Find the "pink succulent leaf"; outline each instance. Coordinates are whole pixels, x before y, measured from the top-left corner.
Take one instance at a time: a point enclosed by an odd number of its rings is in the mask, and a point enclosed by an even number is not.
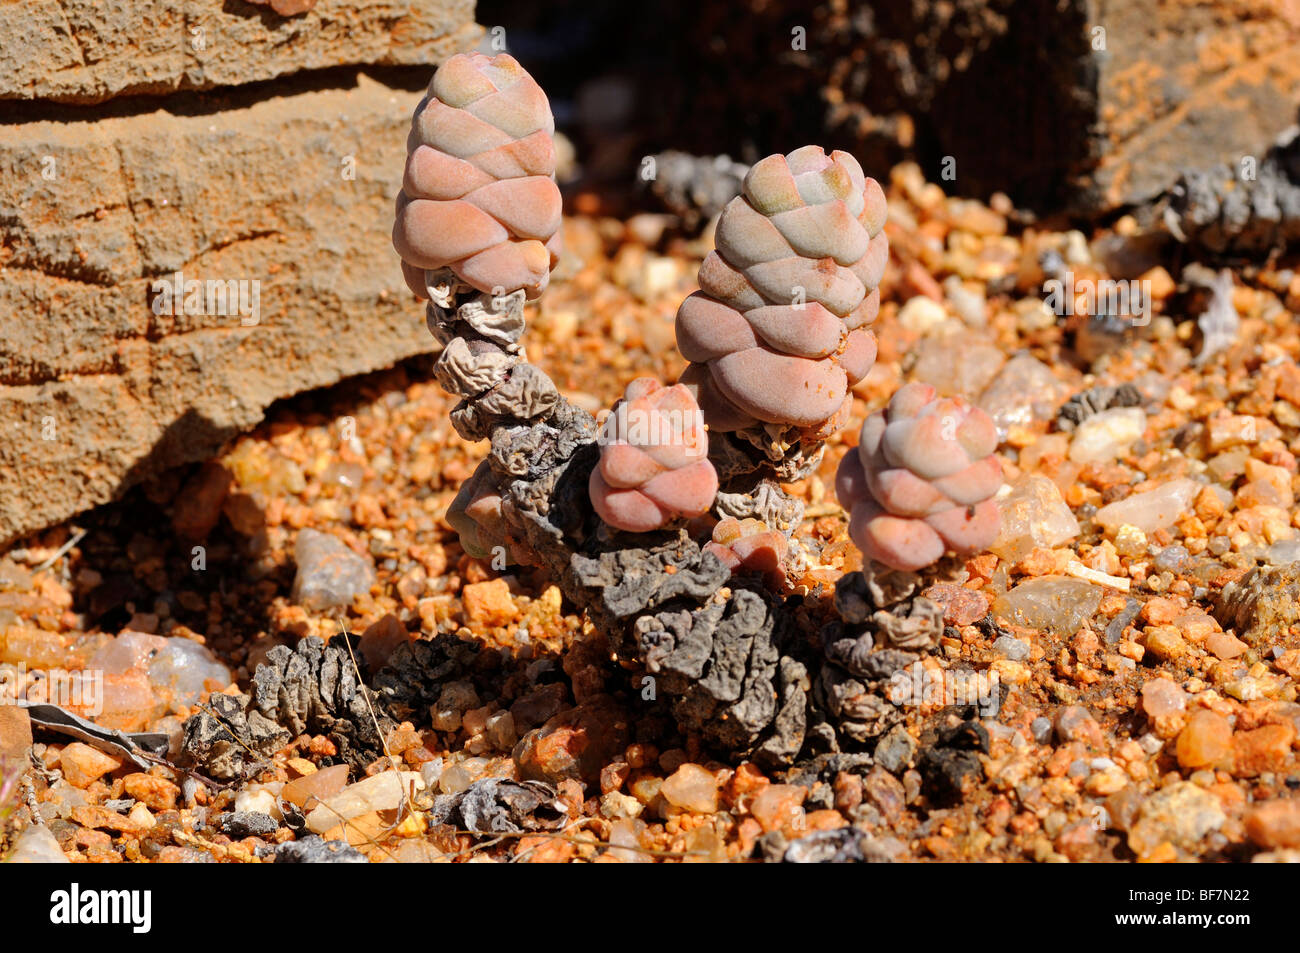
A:
[[[763,574],[769,585],[777,589],[783,588],[786,580],[785,563],[788,553],[788,541],[784,534],[770,529],[757,519],[738,520],[726,517],[713,528],[712,539],[704,548],[718,556],[733,573],[755,572]]]

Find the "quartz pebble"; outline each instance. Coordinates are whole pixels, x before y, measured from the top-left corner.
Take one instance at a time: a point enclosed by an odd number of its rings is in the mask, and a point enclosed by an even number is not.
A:
[[[1071,635],[1099,608],[1104,590],[1085,581],[1062,576],[1049,575],[1030,579],[1001,595],[994,601],[992,610],[995,615],[1003,617],[1014,624],[1033,629],[1046,629],[1055,633]]]
[[[1016,661],[1022,661],[1030,655],[1030,646],[1025,642],[1008,635],[1002,635],[995,640],[992,646],[993,650],[1003,657]]]
[[[684,810],[701,814],[711,814],[717,811],[717,793],[718,783],[715,775],[700,765],[685,763],[666,779],[661,788],[661,794],[672,805]]]
[[[60,766],[67,781],[76,788],[84,789],[104,775],[121,767],[123,762],[121,758],[109,755],[81,742],[74,742],[67,745],[60,754]]]
[[[977,404],[988,413],[1004,437],[1011,426],[1027,427],[1036,421],[1048,421],[1054,418],[1060,406],[1069,396],[1068,387],[1060,381],[1048,366],[1029,354],[1019,354],[1011,358],[979,396]]]
[[[279,794],[282,799],[300,808],[312,807],[311,799],[329,799],[343,790],[347,783],[348,767],[343,764],[327,767],[286,783]]]
[[[408,792],[422,790],[425,783],[418,772],[385,771],[350,785],[331,797],[324,799],[322,803],[309,812],[306,819],[308,828],[317,833],[323,833],[343,822],[373,811],[388,811],[398,809]]]
[[[317,611],[350,605],[356,596],[367,593],[376,580],[374,565],[366,558],[357,554],[336,537],[310,528],[305,528],[299,531],[294,548],[294,556],[297,568],[292,591],[292,599],[304,608]]]
[[[796,785],[770,784],[754,797],[750,805],[750,813],[767,832],[798,827],[803,817],[803,810],[801,806],[807,794],[807,789]]]
[[[149,664],[149,678],[155,689],[165,694],[173,706],[188,706],[198,702],[209,680],[218,687],[225,687],[233,681],[231,671],[216,659],[209,649],[195,641],[180,636],[164,639],[166,644],[159,648]]]
[[[1122,456],[1142,435],[1146,426],[1146,414],[1138,407],[1120,407],[1110,409],[1087,418],[1078,425],[1074,432],[1069,451],[1069,459],[1077,463],[1108,463]]]
[[[1180,714],[1185,710],[1187,696],[1183,689],[1171,680],[1164,678],[1155,678],[1145,683],[1142,688],[1142,707],[1149,718],[1153,719]]]
[[[1004,353],[986,337],[965,331],[959,333],[924,338],[910,355],[915,362],[911,369],[911,379],[932,385],[943,396],[957,395],[973,399],[983,392],[1007,360]]]
[[[6,859],[7,863],[69,863],[57,840],[47,827],[42,824],[32,824],[19,835],[14,849]]]
[[[1149,797],[1138,808],[1134,823],[1129,827],[1128,842],[1130,847],[1140,858],[1149,856],[1166,843],[1178,848],[1193,849],[1209,834],[1223,826],[1227,819],[1218,798],[1193,783],[1181,781],[1167,786]]]
[[[1178,736],[1176,750],[1178,762],[1183,768],[1192,770],[1216,766],[1227,761],[1232,749],[1232,728],[1226,718],[1210,710],[1200,710],[1191,715],[1186,726]]]
[[[1029,474],[1012,485],[1009,492],[997,499],[1002,520],[999,535],[990,550],[1008,561],[1018,561],[1037,548],[1050,549],[1061,545],[1080,534],[1079,523],[1062,497],[1060,490],[1054,482],[1041,474]]]
[[[1139,492],[1103,507],[1095,513],[1094,521],[1113,534],[1122,526],[1131,525],[1148,534],[1171,526],[1182,516],[1188,512],[1200,489],[1200,485],[1189,479],[1182,478],[1165,483],[1153,489]]]

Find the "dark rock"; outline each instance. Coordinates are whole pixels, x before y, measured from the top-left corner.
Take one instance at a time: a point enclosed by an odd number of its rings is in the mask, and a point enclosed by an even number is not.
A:
[[[917,749],[917,743],[902,725],[896,725],[878,743],[874,753],[875,762],[894,775],[899,775],[909,767]]]
[[[250,836],[258,836],[265,837],[273,834],[279,829],[279,824],[269,815],[261,812],[245,811],[224,814],[220,820],[219,825],[222,832],[236,839],[240,839]]]
[[[918,760],[918,769],[922,777],[922,789],[929,800],[937,806],[944,807],[954,806],[962,801],[967,793],[982,776],[982,767],[978,757],[973,751],[934,747],[924,750]]]
[[[1057,423],[1059,429],[1068,433],[1089,417],[1112,408],[1141,406],[1142,402],[1141,394],[1133,384],[1126,383],[1117,386],[1099,385],[1072,396],[1061,409],[1058,414]]]
[[[275,863],[368,863],[367,858],[357,850],[341,841],[326,841],[316,834],[282,844],[274,851]]]

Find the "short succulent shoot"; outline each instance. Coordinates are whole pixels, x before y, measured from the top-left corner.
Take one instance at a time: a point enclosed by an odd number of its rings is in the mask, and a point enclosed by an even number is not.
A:
[[[797,430],[801,439],[819,441],[843,425],[850,387],[867,375],[876,357],[876,342],[869,329],[879,309],[879,285],[888,257],[888,242],[883,230],[887,207],[883,191],[850,154],[807,145],[785,156],[773,155],[757,163],[745,177],[742,194],[726,206],[716,228],[716,248],[699,269],[700,291],[687,298],[677,314],[677,347],[691,363],[681,380],[695,391],[711,431]]]
[[[530,301],[543,293],[560,247],[561,197],[555,182],[554,121],[545,93],[512,56],[471,53],[452,56],[437,71],[415,114],[408,140],[408,154],[393,235],[408,285],[418,297],[429,298],[430,288],[443,283],[442,270],[449,269],[456,281],[484,293],[504,296],[522,288]]]
[[[995,426],[987,414],[960,398],[937,399],[934,387],[913,381],[897,391],[886,408],[871,415],[863,425],[858,447],[844,456],[836,476],[836,492],[841,503],[850,513],[849,535],[867,557],[897,570],[916,571],[937,562],[948,550],[964,556],[987,548],[997,537],[1000,520],[995,497],[1003,482],[1000,462],[994,454],[998,440]]]
[[[650,377],[633,380],[604,422],[601,434],[600,461],[588,480],[592,507],[607,525],[629,532],[656,531],[679,519],[700,516],[710,508],[719,487],[716,472],[707,458],[708,439],[700,409],[688,389],[681,385],[666,387]]]

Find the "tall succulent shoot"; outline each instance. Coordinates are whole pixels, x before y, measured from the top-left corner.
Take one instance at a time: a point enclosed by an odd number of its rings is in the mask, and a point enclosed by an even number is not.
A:
[[[677,314],[677,346],[691,364],[680,380],[694,391],[712,431],[737,434],[777,458],[786,447],[801,441],[813,445],[841,427],[847,414],[849,388],[868,373],[876,357],[876,341],[869,329],[879,308],[879,285],[888,257],[885,196],[876,180],[866,178],[858,162],[847,153],[806,146],[785,156],[773,155],[755,164],[744,180],[743,193],[725,207],[716,228],[716,249],[704,260],[699,273],[700,291],[687,298]]]
[[[472,53],[453,56],[437,70],[424,100],[417,108],[408,139],[408,154],[393,235],[408,285],[420,298],[430,297],[429,275],[449,270],[456,280],[481,292],[504,296],[522,288],[530,301],[544,291],[560,248],[561,197],[555,182],[554,122],[545,93],[512,56]]]
[[[960,398],[937,399],[934,387],[913,381],[897,391],[886,408],[871,415],[863,424],[858,447],[844,456],[836,476],[836,495],[850,514],[849,535],[867,557],[897,570],[915,571],[935,563],[949,550],[963,556],[984,550],[993,543],[999,531],[1000,513],[993,498],[1003,483],[1001,465],[994,453],[997,446],[996,428],[987,414]]]
[[[524,360],[519,344],[524,328],[523,304],[543,293],[560,250],[561,197],[555,182],[554,122],[545,93],[512,56],[471,53],[452,57],[439,68],[413,117],[402,189],[398,197],[393,239],[407,284],[418,297],[430,299],[427,325],[444,347],[435,372],[443,386],[463,399],[451,415],[454,426],[468,440],[488,438],[497,424],[538,420],[567,408],[548,376]],[[485,557],[501,547],[514,562],[530,561],[532,552],[508,530],[502,480],[485,460],[455,498],[447,516],[470,555]]]

